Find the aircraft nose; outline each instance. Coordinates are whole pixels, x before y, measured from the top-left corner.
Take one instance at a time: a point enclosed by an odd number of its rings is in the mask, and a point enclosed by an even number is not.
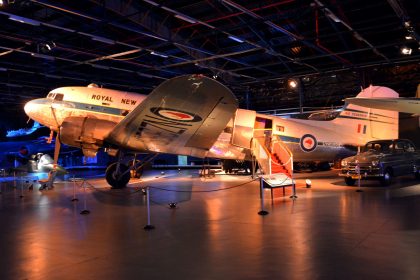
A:
[[[32,100],[28,102],[24,105],[24,110],[27,116],[32,117],[34,113],[36,108],[35,109],[35,104],[33,103],[36,103]]]

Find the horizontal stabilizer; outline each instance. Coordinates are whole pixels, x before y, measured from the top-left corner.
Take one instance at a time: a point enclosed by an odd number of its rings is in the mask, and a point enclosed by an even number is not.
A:
[[[344,100],[347,102],[347,103],[365,107],[372,108],[387,110],[403,112],[416,114],[420,114],[420,98],[348,98]]]

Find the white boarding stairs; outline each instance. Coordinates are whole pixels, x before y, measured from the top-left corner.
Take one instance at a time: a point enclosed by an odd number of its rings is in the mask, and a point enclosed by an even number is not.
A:
[[[291,152],[283,142],[277,137],[273,137],[270,142],[270,144],[265,144],[265,138],[253,138],[251,151],[259,165],[261,172],[263,173],[262,178],[264,182],[273,188],[280,187],[293,186],[294,183],[293,178],[293,156]]]

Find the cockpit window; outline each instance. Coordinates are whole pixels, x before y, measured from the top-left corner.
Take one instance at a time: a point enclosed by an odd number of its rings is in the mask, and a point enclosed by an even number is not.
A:
[[[49,93],[47,96],[47,98],[53,99],[54,93]]]
[[[64,95],[65,94],[57,93],[54,98],[55,101],[63,101]]]

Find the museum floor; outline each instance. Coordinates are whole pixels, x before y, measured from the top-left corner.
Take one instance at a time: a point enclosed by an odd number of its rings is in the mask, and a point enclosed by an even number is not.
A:
[[[12,182],[1,183],[0,205],[1,228],[0,233],[0,279],[219,279],[420,279],[420,184],[410,176],[400,178],[391,187],[381,187],[375,182],[363,182],[362,192],[356,192],[357,187],[347,187],[334,171],[297,174],[297,200],[289,199],[291,189],[287,189],[285,197],[279,188],[272,203],[269,191],[265,191],[265,209],[270,213],[264,217],[256,214],[261,210],[258,181],[251,182],[248,176],[218,175],[214,178],[200,178],[196,170],[183,171],[156,171],[146,174],[142,180],[134,183],[124,190],[110,190],[102,179],[89,179],[85,190],[69,181],[56,183],[54,189],[49,191],[27,190],[27,182],[18,182],[15,189]],[[146,197],[139,188],[145,186],[151,186],[151,223],[156,229],[146,231],[147,217]],[[312,188],[305,188],[305,178],[312,179]],[[79,201],[72,202],[74,188]],[[89,210],[91,214],[81,215],[81,210]],[[168,205],[178,203],[173,210]]]

